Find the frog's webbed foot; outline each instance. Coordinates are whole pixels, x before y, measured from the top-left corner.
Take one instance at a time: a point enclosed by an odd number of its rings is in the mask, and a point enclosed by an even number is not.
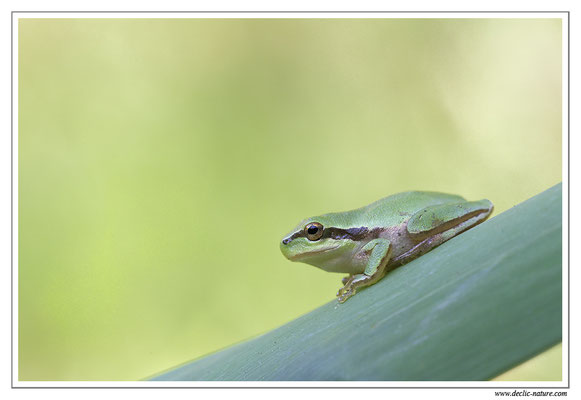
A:
[[[355,294],[355,290],[352,285],[353,279],[354,279],[354,275],[350,275],[344,278],[343,277],[342,282],[344,286],[340,289],[338,291],[336,294],[337,297],[339,302],[342,303]]]
[[[359,274],[355,275],[351,275],[343,279],[344,286],[336,293],[339,303],[343,303],[349,298],[356,294],[356,288],[358,287],[365,286],[366,282],[370,281],[371,277],[364,274]]]
[[[356,291],[354,288],[352,288],[347,291],[343,292],[344,288],[341,288],[337,294],[339,304],[340,303],[344,303],[346,300],[354,295],[355,295]]]

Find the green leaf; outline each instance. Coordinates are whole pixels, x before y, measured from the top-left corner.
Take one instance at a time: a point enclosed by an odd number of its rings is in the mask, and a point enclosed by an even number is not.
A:
[[[295,380],[488,380],[561,341],[562,305],[562,226],[561,183],[464,233],[417,259],[395,270],[375,285],[363,290],[343,304],[333,301],[271,332],[212,354],[156,376],[151,380],[274,380],[278,381]]]

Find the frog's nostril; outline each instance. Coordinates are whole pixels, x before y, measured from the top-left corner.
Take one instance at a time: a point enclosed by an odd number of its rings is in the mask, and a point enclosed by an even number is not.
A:
[[[286,238],[282,240],[282,244],[285,245],[287,245],[291,240],[288,238]]]

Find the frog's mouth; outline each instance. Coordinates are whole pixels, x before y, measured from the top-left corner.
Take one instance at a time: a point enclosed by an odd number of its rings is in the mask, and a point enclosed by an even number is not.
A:
[[[320,249],[309,251],[304,252],[295,254],[288,257],[291,261],[295,261],[299,260],[303,258],[309,257],[325,253],[339,248],[341,246],[338,244],[336,245]]]

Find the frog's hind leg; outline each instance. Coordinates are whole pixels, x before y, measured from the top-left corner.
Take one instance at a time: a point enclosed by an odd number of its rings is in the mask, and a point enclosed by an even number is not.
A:
[[[405,253],[393,259],[393,266],[401,265],[401,261],[409,261],[420,256],[430,250],[466,230],[486,220],[493,210],[493,206],[491,202],[487,200],[481,200],[473,202],[464,202],[430,206],[423,209],[414,214],[408,223],[407,227],[408,233],[413,241],[417,243],[414,247]]]

